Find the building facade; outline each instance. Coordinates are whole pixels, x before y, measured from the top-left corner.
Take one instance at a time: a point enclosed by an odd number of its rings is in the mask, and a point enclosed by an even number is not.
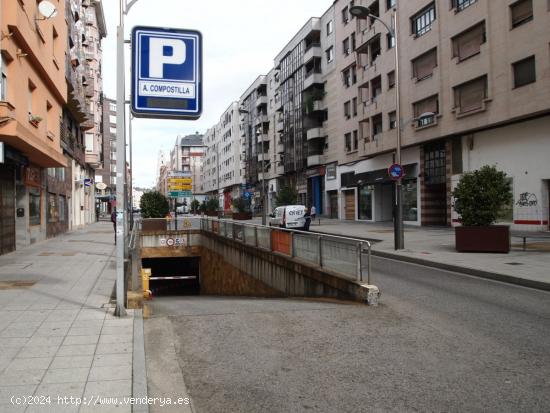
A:
[[[116,197],[116,135],[117,131],[116,126],[116,101],[105,96],[102,97],[102,133],[103,139],[102,144],[103,162],[101,168],[96,169],[95,173],[96,191],[96,202],[98,203],[100,214],[110,214]]]
[[[164,176],[165,182],[170,172],[185,172],[190,174],[192,179],[192,194],[190,197],[178,198],[178,202],[190,206],[191,201],[194,199],[201,201],[205,199],[203,191],[204,185],[202,181],[202,176],[203,162],[206,151],[206,147],[203,143],[203,136],[197,132],[196,134],[184,136],[178,136],[176,143],[170,154],[170,159],[168,164],[164,171]],[[165,183],[164,187],[167,193],[167,184]]]

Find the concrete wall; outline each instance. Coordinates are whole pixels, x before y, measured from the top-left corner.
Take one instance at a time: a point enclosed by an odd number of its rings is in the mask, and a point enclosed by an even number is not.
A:
[[[206,294],[268,296],[280,296],[325,297],[366,301],[367,291],[366,285],[339,277],[327,270],[303,263],[296,259],[245,245],[219,236],[215,234],[203,232],[201,238],[201,293]]]

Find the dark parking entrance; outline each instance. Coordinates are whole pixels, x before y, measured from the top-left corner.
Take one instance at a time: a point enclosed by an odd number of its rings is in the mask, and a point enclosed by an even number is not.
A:
[[[200,257],[170,257],[166,258],[146,258],[142,259],[142,268],[151,268],[150,288],[154,296],[165,295],[198,295],[200,292]]]

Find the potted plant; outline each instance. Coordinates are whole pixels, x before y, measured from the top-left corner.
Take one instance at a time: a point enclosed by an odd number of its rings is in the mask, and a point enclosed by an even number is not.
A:
[[[478,170],[464,174],[452,194],[454,198],[454,209],[459,214],[461,225],[455,228],[455,246],[457,251],[463,252],[467,251],[474,252],[499,252],[508,253],[510,249],[510,231],[508,225],[493,225],[503,210],[513,199],[510,182],[504,173],[498,170],[493,166],[484,166]]]
[[[250,209],[250,203],[245,197],[240,197],[232,200],[232,206],[234,210],[233,215],[233,219],[238,220],[248,220],[252,219],[252,213]]]
[[[140,201],[140,206],[142,218],[142,230],[145,231],[166,230],[166,221],[158,218],[165,218],[169,211],[169,204],[167,198],[159,192],[154,191],[144,193]]]
[[[218,216],[219,210],[219,203],[218,199],[214,198],[210,198],[205,202],[204,206],[205,214],[208,216]]]
[[[196,199],[194,199],[191,203],[190,209],[191,207],[191,212],[192,214],[196,214],[199,212],[200,208],[200,202]]]
[[[43,120],[43,118],[37,115],[33,115],[30,111],[29,113],[29,121],[33,126],[38,127],[39,123]]]

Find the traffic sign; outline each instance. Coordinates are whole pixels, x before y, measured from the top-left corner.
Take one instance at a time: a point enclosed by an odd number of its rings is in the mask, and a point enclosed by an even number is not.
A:
[[[90,187],[93,183],[92,179],[88,178],[85,178],[83,182],[84,186],[86,187]]]
[[[171,198],[177,198],[188,197],[192,196],[192,191],[169,191],[168,196]]]
[[[168,185],[168,190],[171,191],[190,191],[192,190],[192,186],[190,185]]]
[[[175,171],[169,173],[168,179],[187,178],[191,178],[192,176],[192,172]]]
[[[168,183],[171,184],[171,183],[178,184],[192,184],[192,179],[190,178],[170,178],[169,176],[168,181]]]
[[[404,173],[403,167],[399,164],[392,164],[388,169],[388,174],[392,180],[398,180],[403,177]]]
[[[201,116],[203,104],[202,99],[202,36],[200,32],[192,30],[138,26],[132,29],[132,87],[131,110],[135,117],[185,119],[197,119]]]

